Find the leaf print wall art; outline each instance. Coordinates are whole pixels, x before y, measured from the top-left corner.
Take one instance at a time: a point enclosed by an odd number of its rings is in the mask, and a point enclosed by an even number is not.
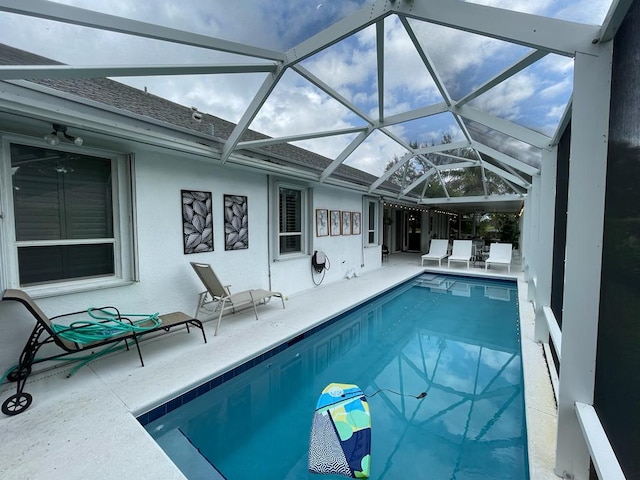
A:
[[[248,209],[246,196],[232,195],[224,195],[224,220],[225,242],[225,250],[231,250],[248,249]]]
[[[212,192],[192,191],[182,190],[183,231],[184,247],[184,253],[187,254],[213,251],[212,210]]]

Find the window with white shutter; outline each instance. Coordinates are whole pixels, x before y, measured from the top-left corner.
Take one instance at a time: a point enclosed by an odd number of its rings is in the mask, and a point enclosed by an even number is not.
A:
[[[71,151],[59,150],[32,145],[11,143],[9,147],[10,159],[10,180],[4,183],[10,185],[9,200],[13,208],[13,218],[9,230],[9,237],[13,239],[13,251],[6,256],[15,262],[10,272],[3,272],[4,282],[11,286],[23,288],[43,286],[54,283],[59,286],[66,282],[130,279],[132,275],[130,248],[132,243],[130,230],[120,228],[119,222],[128,204],[130,184],[126,160],[122,157],[104,157]]]

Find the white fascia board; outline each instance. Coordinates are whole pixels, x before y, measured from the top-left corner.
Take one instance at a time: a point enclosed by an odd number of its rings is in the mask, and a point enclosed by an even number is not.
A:
[[[521,201],[524,199],[524,195],[512,194],[508,194],[504,195],[474,196],[431,198],[424,198],[419,200],[418,203],[423,205],[448,203],[453,204],[478,203],[487,203],[511,201]]]
[[[530,129],[487,113],[467,105],[460,106],[452,106],[450,111],[467,119],[483,125],[511,137],[541,149],[546,149],[550,148],[551,138],[545,135]]]
[[[328,47],[337,43],[353,34],[377,22],[390,14],[390,8],[386,0],[376,0],[352,14],[328,27],[317,34],[297,45],[285,52],[285,66],[291,66],[307,58]]]
[[[530,176],[535,175],[539,173],[539,169],[514,158],[485,145],[477,142],[473,142],[472,147],[479,151],[488,155],[496,160],[509,166]],[[485,163],[485,167],[487,167],[488,163]]]
[[[277,64],[227,64],[225,65],[154,65],[110,66],[73,66],[69,65],[35,66],[30,65],[26,66],[4,65],[0,66],[0,80],[45,79],[88,78],[151,76],[178,75],[198,75],[221,74],[252,73],[265,73],[276,72]]]
[[[241,142],[238,141],[237,148],[251,148],[260,147],[268,145],[280,144],[311,139],[342,135],[362,132],[368,130],[367,125],[362,127],[356,127],[337,130],[316,132],[307,134],[294,135],[283,137],[271,138]]]
[[[52,122],[64,124],[85,130],[145,144],[183,151],[219,159],[222,141],[213,136],[200,133],[141,115],[113,107],[78,96],[26,81],[0,82],[0,109],[15,115],[43,121],[50,126]],[[150,129],[150,124],[156,128]]]
[[[279,52],[215,38],[208,36],[111,15],[49,1],[41,0],[3,0],[0,4],[0,11],[2,11],[97,29],[186,45],[240,55],[279,61],[284,60],[284,54]]]
[[[391,9],[401,15],[497,39],[567,56],[574,56],[576,52],[593,53],[592,41],[599,39],[600,27],[561,20],[466,2],[446,0],[430,0],[426,2],[396,2]]]

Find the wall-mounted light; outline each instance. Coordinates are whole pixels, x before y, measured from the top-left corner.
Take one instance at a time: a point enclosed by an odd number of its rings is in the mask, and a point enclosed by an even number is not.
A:
[[[53,130],[52,132],[44,136],[44,139],[49,145],[54,146],[60,143],[60,134],[62,134],[62,138],[80,147],[83,143],[83,139],[78,136],[74,136],[67,134],[67,126],[59,124],[52,124]]]

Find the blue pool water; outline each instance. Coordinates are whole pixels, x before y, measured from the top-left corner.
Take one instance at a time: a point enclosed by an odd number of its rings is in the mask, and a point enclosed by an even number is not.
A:
[[[306,469],[311,420],[318,396],[326,385],[333,382],[357,384],[368,396],[381,391],[368,399],[372,417],[371,479],[529,479],[516,282],[424,274],[341,316],[327,327],[278,349],[280,353],[260,357],[243,373],[214,380],[216,387],[155,420],[150,417],[140,421],[189,479],[209,478],[279,480],[341,477],[311,475]],[[426,398],[410,397],[427,391]]]

